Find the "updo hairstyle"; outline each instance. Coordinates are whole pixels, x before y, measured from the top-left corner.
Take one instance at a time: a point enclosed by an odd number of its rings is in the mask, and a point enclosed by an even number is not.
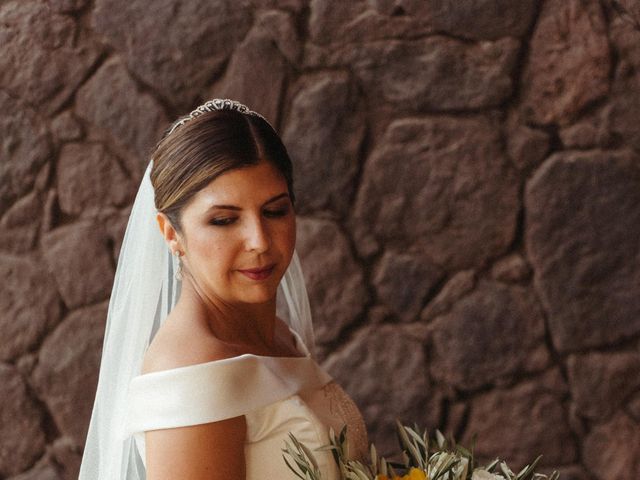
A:
[[[181,212],[195,194],[220,175],[231,170],[244,168],[255,165],[262,160],[270,162],[283,176],[287,183],[289,195],[295,210],[292,163],[284,145],[272,126],[259,116],[239,112],[235,110],[215,110],[198,116],[172,130],[167,131],[157,145],[152,155],[153,163],[150,176],[155,195],[154,201],[157,211],[164,213],[177,231],[182,234]]]

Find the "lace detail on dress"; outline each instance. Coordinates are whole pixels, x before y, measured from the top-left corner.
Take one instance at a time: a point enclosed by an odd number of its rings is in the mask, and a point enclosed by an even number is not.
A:
[[[334,380],[325,385],[322,389],[323,394],[328,402],[331,413],[341,419],[342,423],[348,425],[347,434],[351,451],[350,455],[353,459],[364,460],[368,457],[369,446],[366,425],[358,408],[349,395]]]

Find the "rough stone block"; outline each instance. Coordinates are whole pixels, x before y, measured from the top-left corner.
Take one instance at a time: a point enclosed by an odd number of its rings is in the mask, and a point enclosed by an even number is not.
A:
[[[45,437],[40,428],[42,413],[32,398],[24,381],[15,368],[6,364],[0,364],[0,435],[4,447],[0,449],[0,473],[3,477],[18,474],[30,467],[45,451]]]
[[[356,238],[355,246],[360,247],[363,234],[371,234],[380,242],[401,250],[412,246],[417,249],[429,260],[437,265],[452,269],[465,269],[482,263],[489,258],[500,255],[511,244],[515,231],[518,206],[518,181],[514,170],[503,155],[494,122],[490,117],[476,116],[461,118],[442,116],[416,119],[412,118],[397,120],[391,123],[383,137],[366,162],[349,225]]]
[[[35,347],[41,340],[44,334],[58,322],[60,315],[60,300],[52,277],[43,266],[41,258],[35,255],[23,256],[15,256],[1,253],[0,258],[0,276],[3,280],[3,287],[0,291],[0,330],[2,334],[2,342],[0,342],[0,360],[11,360]]]
[[[106,302],[72,312],[46,339],[39,352],[39,362],[32,375],[32,382],[39,395],[49,408],[58,428],[78,446],[84,445],[87,433],[96,390],[107,312]]]
[[[474,291],[455,303],[450,311],[434,320],[430,327],[432,331],[430,346],[431,353],[430,370],[433,378],[462,390],[472,390],[486,386],[499,380],[508,380],[525,372],[538,371],[549,365],[550,359],[543,344],[544,332],[544,320],[541,310],[529,288],[505,285],[492,281],[482,280]]]
[[[328,220],[299,217],[297,221],[297,250],[304,268],[304,274],[313,315],[316,340],[319,344],[326,344],[340,338],[341,332],[363,313],[364,307],[369,300],[362,271],[353,259],[346,239],[336,224]],[[341,282],[335,282],[336,276],[340,276]]]
[[[341,216],[346,215],[355,190],[355,178],[359,169],[358,160],[359,152],[365,129],[363,114],[357,111],[357,93],[347,74],[333,74],[308,78],[292,101],[292,106],[283,135],[283,140],[292,159],[296,174],[295,190],[301,213],[327,208],[332,210]]]
[[[78,43],[79,30],[72,18],[52,11],[48,3],[35,0],[4,1],[0,6],[0,43],[2,50],[0,57],[0,89],[10,92],[32,106],[38,111],[48,114],[55,112],[70,98],[99,58],[101,51],[96,42],[89,38],[84,38]]]
[[[50,271],[55,280],[59,291],[67,307],[72,308],[97,302],[108,297],[111,291],[114,273],[114,269],[105,233],[100,226],[90,221],[84,221],[58,228],[44,235],[42,240],[43,254]],[[82,275],[82,282],[77,278],[80,271]]]
[[[541,124],[557,123],[561,125],[567,124],[586,106],[607,94],[609,87],[609,73],[611,62],[607,34],[607,28],[600,4],[595,0],[552,0],[544,3],[531,40],[529,52],[522,79],[522,89],[523,107],[526,116],[536,123]]]
[[[640,198],[640,163],[637,157],[627,152],[594,151],[557,153],[548,159],[527,183],[525,197],[526,219],[525,234],[528,259],[534,270],[534,284],[547,313],[552,340],[557,349],[564,352],[612,344],[620,340],[640,333],[640,297],[628,286],[640,284]]]

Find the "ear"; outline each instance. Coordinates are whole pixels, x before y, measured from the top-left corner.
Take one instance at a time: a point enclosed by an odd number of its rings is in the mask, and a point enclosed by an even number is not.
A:
[[[172,252],[178,250],[184,252],[180,235],[175,228],[174,228],[166,214],[159,212],[156,217],[157,222],[160,230],[165,240]]]

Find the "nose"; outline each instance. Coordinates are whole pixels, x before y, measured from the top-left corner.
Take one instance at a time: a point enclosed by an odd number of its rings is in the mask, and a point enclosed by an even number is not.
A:
[[[261,217],[248,222],[245,238],[245,247],[247,251],[263,252],[269,250],[271,243],[271,235],[268,227],[264,225]]]

